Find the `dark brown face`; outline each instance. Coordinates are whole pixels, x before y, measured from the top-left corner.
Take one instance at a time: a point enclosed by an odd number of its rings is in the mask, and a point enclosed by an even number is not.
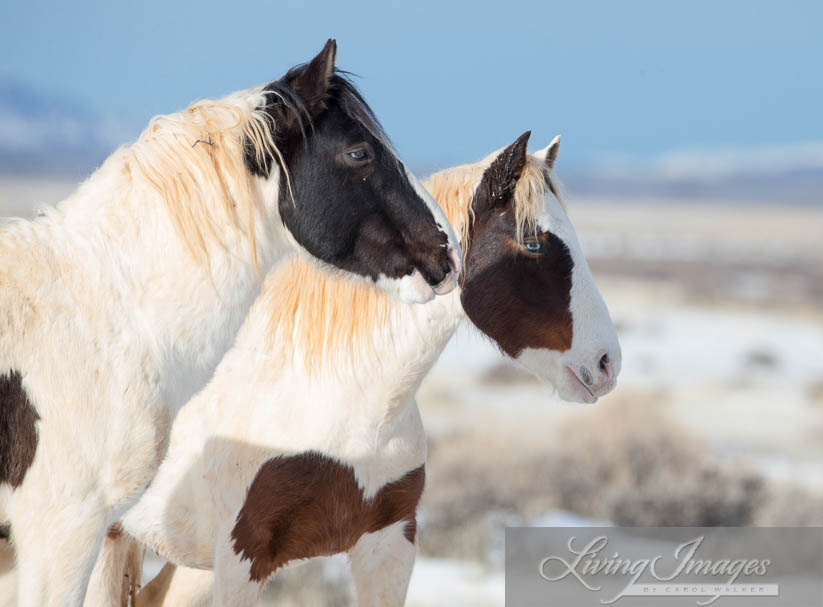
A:
[[[466,314],[479,329],[494,340],[506,354],[515,359],[526,348],[566,351],[572,347],[573,323],[570,309],[573,263],[569,248],[554,234],[546,232],[526,236],[523,243],[518,242],[513,193],[525,167],[528,136],[527,132],[500,155],[485,172],[473,200],[474,221],[470,229],[461,284],[461,300]]]

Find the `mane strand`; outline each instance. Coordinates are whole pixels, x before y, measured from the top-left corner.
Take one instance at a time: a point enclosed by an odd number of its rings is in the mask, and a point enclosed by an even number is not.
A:
[[[258,157],[279,154],[274,138],[271,117],[256,106],[254,101],[260,97],[253,91],[216,101],[206,100],[198,102],[178,113],[154,117],[134,144],[121,150],[118,156],[134,185],[146,184],[160,196],[176,230],[194,259],[201,263],[208,263],[210,241],[224,246],[223,235],[226,228],[245,234],[250,243],[252,260],[259,273],[255,232],[256,207],[261,203],[255,199],[251,174],[245,164],[245,155],[250,148]]]

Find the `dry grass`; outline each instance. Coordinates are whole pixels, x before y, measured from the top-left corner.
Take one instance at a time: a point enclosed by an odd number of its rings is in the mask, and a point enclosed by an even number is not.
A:
[[[561,435],[567,437],[567,442],[555,456],[553,482],[561,508],[612,521],[619,525],[656,526],[738,526],[750,524],[763,498],[763,480],[756,474],[736,465],[718,461],[706,446],[669,423],[654,409],[646,407],[604,407],[599,423],[562,429]]]
[[[778,369],[780,365],[780,361],[776,354],[770,351],[761,349],[753,349],[747,353],[743,362],[744,368],[751,370],[774,370]]]
[[[354,604],[354,596],[350,577],[345,570],[341,570],[322,561],[316,560],[279,572],[261,595],[260,606],[295,607],[321,605],[328,607],[348,607]]]
[[[647,403],[635,406],[624,403],[599,408],[592,413],[573,417],[544,439],[525,436],[461,434],[441,439],[432,445],[421,533],[421,546],[423,554],[484,560],[506,522],[525,522],[555,507],[621,525],[658,526],[738,526],[751,524],[769,496],[762,477],[739,466],[716,459],[703,444],[669,423],[651,403],[656,399],[647,396]]]
[[[821,380],[813,383],[809,386],[808,391],[808,396],[810,401],[814,404],[819,405],[823,405],[823,378]]]
[[[501,361],[488,369],[479,377],[480,381],[485,384],[499,386],[529,385],[534,386],[541,386],[540,382],[535,375],[517,366],[508,360],[502,359]]]

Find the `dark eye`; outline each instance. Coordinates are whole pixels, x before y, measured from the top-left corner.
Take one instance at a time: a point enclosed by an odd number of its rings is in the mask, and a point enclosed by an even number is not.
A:
[[[523,244],[523,248],[527,251],[531,253],[540,253],[542,250],[542,242],[535,238],[525,240]]]
[[[373,149],[370,143],[366,141],[362,141],[351,144],[339,152],[338,159],[345,164],[353,168],[358,169],[363,168],[374,160],[375,156]]]
[[[346,152],[347,156],[353,160],[359,162],[365,161],[369,158],[369,154],[365,149],[361,148],[357,148]]]

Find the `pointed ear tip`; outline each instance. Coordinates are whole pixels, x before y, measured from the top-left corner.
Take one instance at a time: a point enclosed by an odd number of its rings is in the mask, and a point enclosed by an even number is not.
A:
[[[334,70],[336,65],[337,49],[337,44],[335,39],[329,38],[317,58],[321,60],[325,64],[327,75],[330,75]]]
[[[528,144],[531,135],[531,131],[526,131],[518,137],[512,145],[519,147],[523,147],[525,148]]]
[[[333,64],[337,54],[337,43],[335,39],[329,38],[320,53],[320,55],[329,58]]]
[[[552,140],[550,143],[550,145],[555,145],[560,143],[561,139],[561,135],[559,134],[557,134]]]

